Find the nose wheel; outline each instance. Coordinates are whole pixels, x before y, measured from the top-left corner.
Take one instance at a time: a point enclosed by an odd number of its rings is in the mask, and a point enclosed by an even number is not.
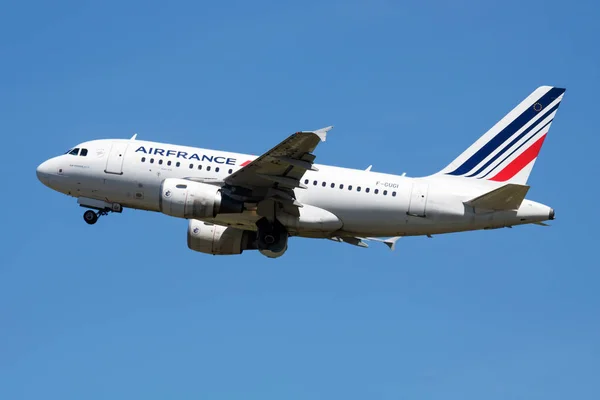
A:
[[[86,210],[83,215],[84,221],[88,224],[92,225],[96,223],[99,217],[97,213],[92,210]]]
[[[114,203],[101,200],[93,199],[89,198],[79,197],[77,201],[80,206],[89,209],[84,212],[83,217],[84,220],[87,224],[92,225],[96,223],[99,217],[103,216],[108,215],[109,212],[114,212],[121,213],[123,209],[122,205],[118,203]]]
[[[83,217],[84,221],[88,224],[92,225],[95,224],[98,220],[100,216],[103,216],[108,215],[108,212],[104,210],[95,211],[93,210],[88,210],[84,212]]]

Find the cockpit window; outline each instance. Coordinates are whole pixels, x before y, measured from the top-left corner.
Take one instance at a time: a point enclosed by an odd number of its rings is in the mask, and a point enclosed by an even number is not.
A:
[[[79,152],[79,148],[75,148],[69,152],[70,155],[74,155],[77,156]]]
[[[84,148],[82,148],[79,155],[82,156],[87,156],[88,150]]]

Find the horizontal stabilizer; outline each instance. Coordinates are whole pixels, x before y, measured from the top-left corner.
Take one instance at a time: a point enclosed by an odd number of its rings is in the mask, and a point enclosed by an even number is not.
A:
[[[506,184],[506,185],[468,201],[463,203],[476,209],[497,210],[515,210],[519,208],[529,189],[529,186],[516,184]]]

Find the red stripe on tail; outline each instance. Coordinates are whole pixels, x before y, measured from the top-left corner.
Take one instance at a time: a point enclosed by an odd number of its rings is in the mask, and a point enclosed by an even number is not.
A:
[[[545,134],[536,141],[536,142],[516,158],[502,170],[497,174],[488,180],[502,182],[507,181],[513,177],[538,156],[538,155],[547,134]]]

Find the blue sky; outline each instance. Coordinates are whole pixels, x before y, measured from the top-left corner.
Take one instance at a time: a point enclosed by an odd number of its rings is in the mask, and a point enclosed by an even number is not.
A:
[[[414,2],[325,0],[317,2],[101,2],[10,2],[0,12],[0,131],[4,141],[0,289],[0,399],[282,399],[333,398],[356,399],[600,399],[600,275],[597,258],[598,138],[597,124],[600,58],[597,48],[599,10],[595,2]],[[153,213],[127,210],[87,227],[75,200],[53,192],[37,181],[34,167],[77,143],[96,138],[126,138],[137,132],[142,139],[260,154],[293,132],[335,124],[327,142],[317,149],[317,162],[420,176],[442,168],[538,85],[566,86],[566,95],[531,177],[529,197],[555,207],[557,216],[551,228],[530,227],[400,240],[394,253],[374,243],[368,250],[328,241],[292,239],[286,256],[272,261],[250,251],[239,257],[212,257],[187,250],[185,221]]]

